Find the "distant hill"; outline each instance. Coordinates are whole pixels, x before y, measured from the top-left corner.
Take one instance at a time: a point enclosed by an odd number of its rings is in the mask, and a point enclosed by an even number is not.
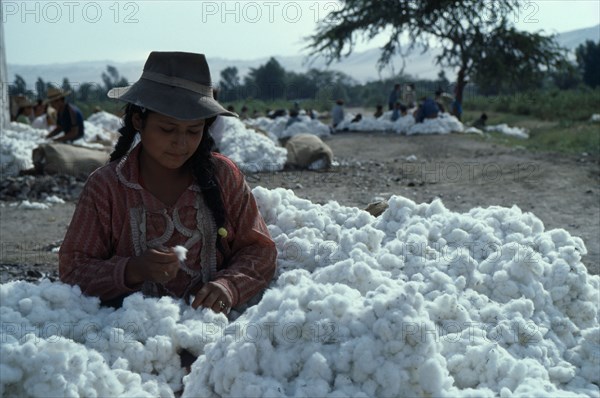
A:
[[[61,85],[64,77],[68,77],[73,87],[85,82],[101,83],[101,75],[106,69],[107,64],[115,66],[119,72],[131,82],[138,80],[142,70],[144,61],[124,62],[107,61],[87,61],[71,63],[38,65],[21,65],[8,63],[8,77],[10,82],[14,81],[15,74],[21,75],[27,83],[29,88],[33,88],[39,76],[45,81]],[[327,67],[323,59],[318,59],[307,66],[305,56],[275,57],[287,71],[304,72],[311,68],[339,70],[349,75],[360,82],[372,81],[392,76],[402,70],[403,62],[399,56],[394,58],[390,66],[379,73],[376,64],[380,51],[377,47],[363,52],[354,53],[340,62]],[[404,72],[416,78],[432,79],[436,77],[441,68],[433,64],[433,58],[439,53],[439,49],[434,48],[425,53],[416,52],[405,59]],[[217,58],[209,59],[213,79],[217,83],[220,77],[220,71],[229,66],[237,66],[240,76],[244,76],[249,70],[265,63],[269,59],[265,57],[251,60],[241,60]],[[557,40],[559,44],[571,50],[587,40],[600,41],[600,25],[596,26],[562,33],[557,35]],[[451,80],[454,73],[450,70],[446,70],[446,74]]]

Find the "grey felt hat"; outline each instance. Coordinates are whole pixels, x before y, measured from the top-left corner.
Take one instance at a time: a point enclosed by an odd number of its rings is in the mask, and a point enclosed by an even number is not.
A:
[[[219,115],[238,117],[235,113],[228,111],[214,99],[209,68],[204,54],[180,52],[152,52],[146,61],[143,72],[139,80],[131,86],[113,88],[108,93],[108,97],[131,103],[180,120],[189,120],[204,119]]]

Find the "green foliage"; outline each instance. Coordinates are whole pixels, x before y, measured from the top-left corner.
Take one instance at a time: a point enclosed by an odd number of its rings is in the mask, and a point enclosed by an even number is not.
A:
[[[16,76],[15,74],[15,79],[12,85],[9,85],[9,95],[12,96],[23,95],[27,96],[31,96],[31,91],[27,89],[27,85],[23,77],[17,74]]]
[[[286,84],[286,71],[275,58],[271,57],[267,63],[257,68],[251,68],[248,74],[244,79],[245,85],[249,90],[249,95],[264,100],[271,100],[285,98]]]
[[[236,92],[240,87],[240,79],[238,75],[238,69],[235,67],[227,67],[220,72],[221,78],[219,85],[219,99],[225,101],[229,101],[235,98],[237,94]]]
[[[588,85],[594,88],[600,86],[600,41],[597,43],[587,40],[585,44],[581,44],[576,50],[576,57],[583,76],[583,81]]]
[[[584,87],[580,89],[564,91],[556,89],[540,90],[525,92],[516,92],[512,95],[492,96],[481,96],[467,97],[463,105],[465,109],[486,112],[502,112],[520,115],[530,115],[543,120],[558,120],[587,121],[591,115],[598,112],[600,101],[600,88],[594,89]]]
[[[125,77],[121,77],[116,67],[107,64],[107,71],[102,73],[102,79],[104,83],[104,87],[106,92],[115,87],[124,87],[130,85]]]
[[[344,0],[342,8],[333,12],[327,20],[320,23],[315,34],[310,37],[308,47],[312,55],[323,55],[331,62],[351,53],[360,36],[369,40],[380,34],[387,35],[389,41],[383,46],[379,62],[381,67],[387,64],[395,54],[406,55],[408,51],[418,47],[428,49],[431,39],[436,39],[442,45],[442,52],[435,60],[438,65],[458,68],[456,96],[462,98],[463,89],[469,77],[479,74],[481,79],[489,77],[493,78],[492,84],[517,79],[528,84],[533,84],[540,79],[542,70],[552,68],[554,63],[563,58],[561,52],[551,37],[546,37],[539,34],[517,31],[512,25],[510,15],[519,11],[524,2],[516,0],[481,1],[477,0],[432,0],[410,1],[384,0]],[[507,66],[518,69],[516,74],[508,70]]]

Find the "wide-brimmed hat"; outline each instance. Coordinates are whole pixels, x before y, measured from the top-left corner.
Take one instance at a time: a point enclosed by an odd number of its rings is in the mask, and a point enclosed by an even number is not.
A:
[[[33,106],[33,102],[30,101],[27,97],[23,96],[18,96],[15,98],[15,102],[18,108],[34,107]]]
[[[47,91],[47,95],[46,102],[51,102],[58,99],[63,98],[69,95],[72,92],[69,90],[65,91],[59,88],[51,87],[49,87]]]
[[[131,86],[113,88],[108,93],[108,97],[118,99],[181,120],[206,119],[217,115],[232,116],[238,117],[235,113],[228,111],[214,99],[209,68],[204,54],[180,52],[152,52],[146,61],[143,72],[139,80]]]

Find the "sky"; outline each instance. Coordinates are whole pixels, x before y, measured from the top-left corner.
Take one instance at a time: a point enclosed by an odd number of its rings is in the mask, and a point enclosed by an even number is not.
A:
[[[108,60],[122,62],[144,60],[151,51],[185,51],[206,53],[208,58],[216,57],[234,60],[248,60],[270,56],[287,56],[305,53],[306,37],[314,33],[317,21],[324,18],[330,11],[341,8],[340,2],[332,0],[267,1],[88,1],[15,1],[3,0],[0,4],[5,37],[7,63],[32,65],[99,60]],[[543,30],[548,33],[556,33],[594,26],[600,23],[600,0],[536,0],[528,3],[512,17],[518,28],[529,31]],[[385,41],[380,37],[370,42],[359,42],[355,52],[379,46]]]

